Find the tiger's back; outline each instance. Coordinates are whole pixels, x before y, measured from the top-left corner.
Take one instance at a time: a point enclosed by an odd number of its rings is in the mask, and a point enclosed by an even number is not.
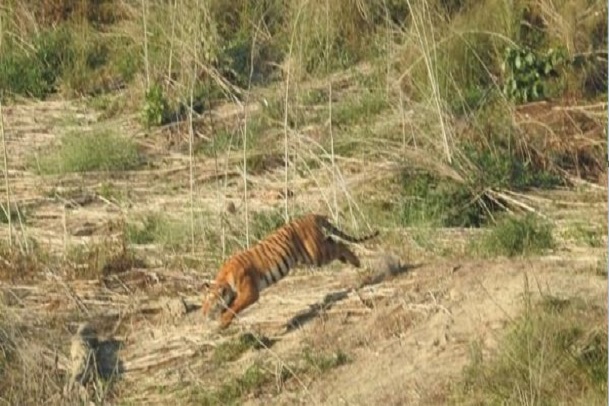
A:
[[[212,319],[221,313],[221,327],[228,326],[236,314],[257,301],[261,291],[282,279],[297,265],[307,265],[320,267],[336,260],[359,267],[360,262],[356,255],[343,243],[332,239],[331,234],[350,242],[363,242],[378,235],[378,231],[360,238],[351,237],[331,224],[325,215],[309,214],[284,225],[254,246],[232,256],[223,264],[203,305],[203,313]]]

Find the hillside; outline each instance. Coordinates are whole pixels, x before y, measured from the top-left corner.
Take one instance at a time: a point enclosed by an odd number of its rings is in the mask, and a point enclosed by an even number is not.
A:
[[[522,1],[498,18],[503,3],[494,1],[266,2],[128,2],[64,1],[0,5],[0,88],[3,160],[0,194],[0,399],[7,404],[351,404],[605,404],[607,394],[607,5],[601,2]],[[290,218],[306,212],[325,212],[352,235],[380,229],[379,238],[354,247],[364,264],[360,270],[337,263],[321,268],[300,268],[269,289],[223,333],[203,318],[200,310],[204,287],[228,255],[255,243]],[[86,384],[70,381],[82,358],[73,356],[85,340],[95,346],[95,371]]]

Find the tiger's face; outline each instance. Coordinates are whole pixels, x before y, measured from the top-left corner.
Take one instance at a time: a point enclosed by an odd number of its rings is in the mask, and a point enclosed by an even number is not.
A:
[[[215,320],[230,306],[236,297],[236,293],[228,283],[224,283],[220,284],[213,284],[208,287],[206,296],[202,306],[203,314],[210,320]]]

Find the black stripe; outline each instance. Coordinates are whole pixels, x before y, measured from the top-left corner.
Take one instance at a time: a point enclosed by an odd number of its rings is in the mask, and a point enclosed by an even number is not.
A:
[[[264,278],[266,282],[267,287],[272,285],[274,282],[274,281],[270,272],[268,272],[264,274]]]
[[[300,262],[306,263],[307,258],[306,253],[306,251],[298,235],[294,235],[291,241],[292,241],[292,247],[299,263]]]
[[[280,271],[283,277],[285,274],[289,270],[290,266],[288,259],[292,257],[290,250],[289,240],[288,242],[285,238],[283,239],[278,239],[277,244],[278,248],[282,251],[281,255],[278,259],[278,264],[280,267]],[[286,270],[284,273],[284,269]],[[280,266],[283,265],[283,267]]]

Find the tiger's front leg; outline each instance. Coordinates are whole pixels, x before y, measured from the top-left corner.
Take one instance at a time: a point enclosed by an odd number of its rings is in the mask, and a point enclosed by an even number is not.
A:
[[[237,296],[233,302],[222,314],[220,324],[220,329],[224,329],[228,327],[237,314],[256,302],[259,297],[259,292],[256,283],[249,277],[237,286]]]

